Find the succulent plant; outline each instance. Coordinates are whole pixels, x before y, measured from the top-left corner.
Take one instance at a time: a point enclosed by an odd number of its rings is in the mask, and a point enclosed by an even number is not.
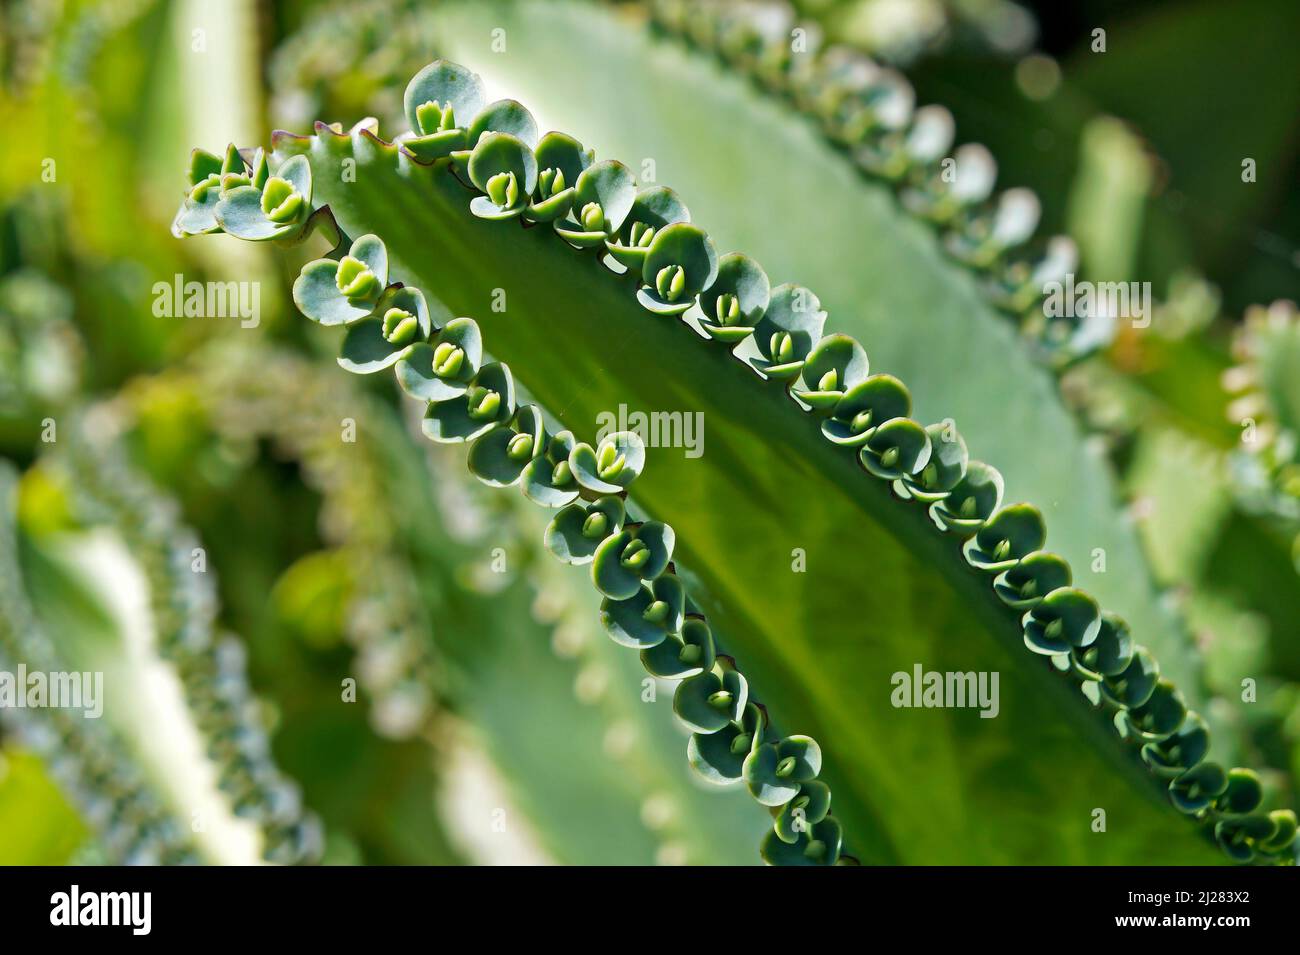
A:
[[[869,376],[867,354],[847,335],[822,336],[827,314],[813,290],[794,284],[770,290],[765,305],[752,307],[753,332],[720,362],[688,358],[706,346],[683,342],[662,319],[688,314],[719,277],[719,259],[707,232],[688,222],[678,199],[676,221],[661,221],[646,246],[636,304],[659,319],[638,322],[610,276],[564,252],[562,244],[496,239],[512,250],[513,275],[530,268],[553,278],[546,293],[513,305],[514,323],[493,322],[503,356],[520,349],[530,391],[547,400],[549,355],[516,332],[519,313],[545,308],[557,321],[586,310],[565,304],[566,295],[600,303],[606,324],[627,318],[626,331],[675,354],[683,377],[693,371],[756,403],[765,391],[728,371],[747,365],[769,382],[787,382],[789,397],[838,424],[824,434],[799,421],[798,404],[765,407],[806,462],[824,459],[836,482],[851,483],[838,456],[851,453],[880,484],[870,513],[939,542],[945,529],[962,535],[966,562],[989,577],[990,593],[1014,583],[1017,597],[1005,612],[1031,651],[1048,657],[1112,710],[1120,738],[1156,745],[1193,718],[1172,681],[1156,679],[1154,657],[1133,643],[1109,637],[1100,655],[1071,664],[1103,636],[1103,616],[1096,599],[1071,585],[1065,559],[1034,558],[1015,578],[1009,574],[1042,549],[1047,537],[1043,515],[1027,503],[999,507],[1001,481],[984,465],[981,480],[997,489],[992,501],[962,488],[974,465],[956,429],[943,423],[927,428],[911,419],[907,389]],[[652,492],[638,496],[647,449],[632,432],[608,436],[598,447],[566,441],[568,474],[559,473],[542,408],[516,403],[513,373],[504,363],[481,367],[463,394],[428,402],[423,431],[435,441],[472,442],[469,467],[483,481],[501,487],[519,483],[530,467],[559,487],[570,476],[587,502],[565,504],[546,535],[552,550],[568,562],[592,562],[592,581],[605,598],[600,617],[613,639],[648,654],[671,639],[676,653],[643,657],[653,672],[706,655],[697,636],[688,644],[683,629],[696,604],[674,573],[676,532],[660,520],[623,520],[624,508],[592,507],[601,500],[624,500],[651,511],[672,507]],[[486,131],[460,155],[435,156],[382,140],[366,125],[346,134],[319,123],[313,138],[278,136],[272,157],[284,165],[305,158],[312,162],[317,197],[340,233],[389,231],[385,205],[368,198],[386,190],[407,191],[437,236],[468,230],[473,217],[507,221],[549,197],[538,191],[537,160],[526,141],[507,132]],[[569,219],[555,226],[560,238],[583,250],[599,241],[615,259],[653,227],[644,197],[639,212],[630,173],[617,162],[594,162],[579,174]],[[741,774],[760,803],[788,809],[822,771],[822,749],[808,736],[775,737],[761,725],[733,737],[750,741]],[[674,710],[698,739],[745,726],[750,683],[729,657],[713,652],[713,665],[680,680]],[[824,816],[790,843],[780,825],[762,847],[768,862],[840,861],[843,837],[839,820]],[[393,257],[415,265],[400,292],[432,295],[452,309],[464,298],[469,279],[425,271],[420,264],[431,251],[402,246]],[[417,74],[406,101],[450,102],[479,85],[470,70],[440,61]],[[1278,823],[1227,827],[1213,811],[1197,813],[1233,857],[1268,857]],[[342,156],[364,167],[367,191],[331,187]],[[339,363],[348,370],[371,371],[385,364],[358,362],[349,355],[350,327]],[[1228,816],[1253,813],[1261,800],[1244,796]],[[951,553],[929,548],[935,569],[954,565]],[[929,468],[936,438],[954,447]],[[710,324],[735,325],[730,301]],[[962,501],[952,521],[942,504],[954,496]],[[1112,616],[1107,635],[1126,632],[1126,625]],[[476,266],[491,275],[492,255],[484,254]],[[1040,594],[1030,585],[1036,581],[1059,584]],[[510,107],[514,129],[530,128]],[[612,242],[632,216],[625,242]],[[1203,754],[1182,768],[1189,772],[1205,762]],[[1096,671],[1104,657],[1115,677]],[[644,378],[616,384],[644,389]],[[932,511],[935,526],[915,519]],[[738,288],[732,264],[727,289]],[[417,134],[432,135],[416,116]],[[711,581],[706,566],[691,569]],[[393,348],[414,346],[405,336]],[[419,323],[421,339],[434,330]],[[624,269],[636,263],[624,252]]]

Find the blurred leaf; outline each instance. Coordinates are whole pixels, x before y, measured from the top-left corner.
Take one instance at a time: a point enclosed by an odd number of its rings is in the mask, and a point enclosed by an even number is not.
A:
[[[1107,117],[1089,121],[1082,134],[1080,170],[1070,193],[1070,233],[1078,242],[1088,276],[1099,281],[1132,281],[1135,277],[1135,258],[1142,231],[1144,207],[1152,175],[1149,159],[1134,136],[1119,122]]]
[[[351,598],[352,579],[345,555],[334,550],[309,554],[298,559],[279,576],[271,595],[282,621],[297,631],[309,645],[321,650],[336,645],[342,640],[346,607]]]
[[[58,788],[46,774],[39,758],[14,747],[0,748],[0,829],[5,835],[0,841],[0,865],[66,865],[87,836],[83,823]]]
[[[1300,62],[1294,54],[1292,39],[1300,29],[1300,7],[1289,0],[1246,0],[1233,4],[1198,0],[1149,10],[1107,26],[1106,53],[1077,50],[1064,67],[1073,84],[1105,110],[1132,122],[1168,164],[1168,190],[1178,196],[1166,201],[1196,243],[1197,260],[1218,276],[1245,261],[1270,255],[1257,228],[1294,184],[1300,132]],[[1254,298],[1284,294],[1286,287],[1273,284],[1289,271],[1289,288],[1295,288],[1295,264],[1281,262],[1270,287],[1256,289]],[[1250,158],[1257,164],[1257,182],[1242,182],[1243,160]],[[1300,234],[1284,235],[1293,252],[1300,244]],[[1294,229],[1297,220],[1292,216],[1285,225]]]
[[[1157,575],[1164,584],[1200,582],[1233,504],[1221,453],[1175,431],[1147,429],[1139,434],[1136,449],[1126,479],[1130,494],[1140,515],[1139,525],[1145,546]]]

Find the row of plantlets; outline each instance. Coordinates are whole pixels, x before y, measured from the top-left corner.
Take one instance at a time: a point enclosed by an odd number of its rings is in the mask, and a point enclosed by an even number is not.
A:
[[[204,406],[206,423],[221,439],[239,447],[267,438],[281,455],[298,462],[306,482],[321,494],[319,526],[323,541],[345,553],[347,566],[367,569],[354,579],[344,630],[357,655],[357,677],[371,705],[370,722],[377,733],[388,738],[407,738],[425,733],[435,718],[441,674],[429,617],[420,599],[414,571],[396,543],[395,515],[375,503],[383,499],[383,461],[367,447],[340,441],[341,422],[358,414],[355,395],[341,394],[303,361],[284,351],[242,349],[226,341],[201,352],[174,386],[193,389]],[[127,403],[146,403],[154,382],[143,382],[127,392]]]
[[[1029,242],[1037,224],[1037,199],[1025,189],[1012,189],[990,199],[997,167],[981,146],[964,146],[953,154],[957,172],[950,182],[939,174],[938,164],[950,155],[955,130],[950,112],[935,104],[914,110],[914,93],[905,78],[846,45],[824,46],[817,23],[799,20],[792,6],[780,0],[707,0],[698,4],[678,0],[648,0],[653,21],[658,29],[720,57],[812,118],[864,173],[896,184],[904,207],[928,219],[943,231],[943,246],[959,261],[990,275],[994,303],[1022,316],[1031,337],[1045,338],[1053,364],[1068,363],[1108,344],[1115,329],[1085,323],[1072,329],[1039,313],[1043,286],[1075,270],[1077,254],[1070,239],[1059,235],[1046,242],[1052,252],[1036,263],[1006,261]],[[1295,432],[1270,411],[1274,403],[1268,388],[1258,388],[1261,343],[1270,340],[1284,352],[1295,321],[1293,304],[1278,302],[1249,314],[1232,347],[1241,364],[1225,381],[1242,399],[1229,410],[1233,424],[1258,417],[1263,428],[1234,473],[1247,508],[1293,524],[1300,521]],[[1296,539],[1296,560],[1300,563],[1300,536]],[[792,52],[796,37],[802,53]]]
[[[952,118],[942,107],[931,105],[912,111],[912,90],[904,78],[848,45],[827,46],[816,23],[797,17],[792,5],[776,0],[707,0],[699,4],[678,0],[646,0],[658,31],[718,58],[811,119],[849,161],[868,176],[896,185],[901,207],[925,217],[926,202],[917,202],[917,189],[943,189],[936,165],[952,156]],[[1280,302],[1251,309],[1233,336],[1233,351],[1240,364],[1224,376],[1226,388],[1237,397],[1227,413],[1233,426],[1249,426],[1248,439],[1220,461],[1239,507],[1276,525],[1291,542],[1291,561],[1300,573],[1300,443],[1292,382],[1300,372],[1295,343],[1299,341],[1294,303]],[[1108,362],[1093,362],[1078,368],[1078,360],[1109,345],[1117,328],[1102,316],[1070,325],[1041,313],[1042,287],[1076,269],[1076,253],[1068,237],[1054,237],[1045,243],[1060,254],[1043,257],[1037,292],[1027,285],[1022,329],[1031,348],[1041,350],[1041,335],[1069,345],[1063,351],[1049,345],[1043,356],[1056,370],[1082,374],[1080,380],[1062,380],[1063,396],[1070,405],[1091,400],[1104,409],[1113,392],[1104,389],[1101,400],[1078,382],[1118,375]],[[971,215],[986,223],[1017,201],[1034,202],[1026,190],[1010,190],[999,200],[983,197],[949,223],[935,222],[944,248],[984,277],[994,303],[1006,309],[996,270],[1027,267],[1027,261],[1009,265],[1007,259],[1023,252],[1034,229],[1028,221],[1019,242],[998,252],[1000,261],[981,266],[960,253],[988,229],[978,230],[975,237],[963,235]],[[1157,306],[1155,334],[1174,320],[1180,288],[1194,306],[1196,293],[1207,294],[1203,283],[1171,282],[1170,301]],[[1176,591],[1165,595],[1190,627],[1196,625]],[[906,147],[911,142],[933,144],[935,152],[924,158]],[[1099,430],[1087,411],[1076,407],[1084,428]],[[966,145],[952,161],[963,175],[962,150],[978,152],[980,147]],[[1290,771],[1284,758],[1259,768]],[[866,131],[852,129],[853,117],[867,118]],[[1128,425],[1134,432],[1145,419],[1139,412]],[[955,181],[947,187],[954,192],[963,192]]]
[[[349,133],[318,123],[316,138],[277,135],[277,152],[194,153],[190,189],[172,226],[177,235],[220,232],[251,240],[299,241],[320,225],[340,240],[331,256],[304,265],[293,292],[304,315],[324,326],[346,326],[338,364],[357,374],[392,369],[403,391],[427,405],[421,428],[435,442],[470,442],[469,467],[492,486],[520,485],[529,499],[558,511],[547,529],[547,547],[563,562],[590,565],[593,584],[604,597],[601,623],[615,641],[639,650],[650,673],[680,679],[674,711],[693,732],[688,758],[704,777],[720,784],[742,780],[777,819],[761,850],[767,862],[829,864],[840,860],[842,836],[820,775],[820,748],[806,736],[773,737],[734,660],[719,653],[703,616],[695,612],[672,562],[676,533],[665,523],[630,516],[626,491],[645,465],[645,447],[633,432],[619,432],[593,448],[565,430],[550,434],[538,406],[518,403],[513,375],[505,364],[487,361],[478,324],[462,317],[435,328],[422,291],[390,280],[388,250],[378,235],[342,236],[327,206],[313,207],[312,157],[317,149],[391,155],[407,174],[453,175],[472,191],[468,208],[480,219],[551,227],[561,241],[603,255],[607,269],[636,278],[636,300],[655,318],[682,317],[766,378],[786,383],[789,396],[817,419],[827,441],[855,452],[863,469],[889,486],[904,506],[925,506],[936,530],[962,542],[962,554],[1020,621],[1026,650],[1046,657],[1110,718],[1117,734],[1135,748],[1174,806],[1211,830],[1224,852],[1237,861],[1288,861],[1297,826],[1292,811],[1259,812],[1263,789],[1252,770],[1224,768],[1208,758],[1209,730],[1122,621],[1072,584],[1065,560],[1042,550],[1047,532],[1040,511],[1028,504],[1002,505],[1002,479],[995,469],[971,458],[952,421],[924,426],[910,418],[910,392],[893,376],[871,373],[864,348],[846,335],[822,335],[826,315],[811,290],[791,284],[772,288],[760,265],[739,252],[721,257],[671,189],[638,189],[629,170],[619,162],[599,161],[570,136],[551,132],[540,139],[529,112],[513,100],[484,105],[479,77],[455,64],[437,60],[412,79],[404,100],[411,132],[385,144],[365,122]]]
[[[1030,344],[1045,361],[1060,366],[1085,356],[1108,344],[1114,330],[1107,319],[1046,318],[1039,307],[1045,283],[1060,280],[1077,266],[1077,248],[1067,236],[1055,236],[1030,249],[1040,217],[1039,201],[1029,189],[1013,188],[994,196],[997,162],[979,143],[952,149],[956,132],[953,116],[943,105],[915,106],[915,93],[904,76],[850,45],[825,45],[818,23],[800,19],[791,5],[780,0],[651,0],[643,4],[657,30],[700,48],[749,75],[764,90],[781,96],[817,125],[860,171],[896,187],[903,207],[942,231],[945,251],[983,276],[990,299],[1020,322]],[[312,21],[297,41],[278,50],[272,74],[284,112],[297,115],[303,105],[359,96],[340,76],[351,82],[377,59],[391,78],[391,62],[410,58],[422,37],[426,45],[436,32],[426,16],[399,2],[340,7]],[[384,80],[372,83],[364,97],[369,113],[385,121],[390,111]],[[367,43],[383,37],[382,57]],[[389,28],[396,19],[404,25],[394,36]],[[632,6],[625,0],[612,0],[613,6]]]
[[[1234,398],[1228,409],[1229,422],[1246,430],[1240,453],[1233,458],[1234,486],[1243,505],[1253,513],[1264,514],[1295,534],[1292,558],[1300,574],[1300,392],[1296,376],[1300,371],[1300,313],[1293,302],[1280,300],[1268,306],[1249,309],[1233,337],[1233,354],[1238,364],[1224,373],[1224,387]]]
[[[179,521],[178,506],[128,465],[121,447],[110,439],[122,426],[108,406],[92,409],[93,425],[82,419],[73,420],[55,449],[52,461],[67,477],[75,513],[88,524],[104,523],[115,529],[141,568],[148,585],[149,605],[159,657],[175,666],[191,716],[207,745],[206,755],[216,764],[218,788],[229,798],[235,815],[255,821],[264,834],[263,855],[268,861],[287,864],[315,861],[323,849],[323,833],[318,819],[303,808],[300,788],[277,767],[258,702],[247,682],[245,650],[237,636],[215,632],[218,601],[214,577],[197,536]]]
[[[971,142],[952,150],[956,130],[952,114],[940,104],[917,108],[914,88],[900,72],[880,65],[854,46],[825,43],[816,21],[800,19],[792,5],[781,0],[647,0],[650,17],[658,30],[709,52],[750,77],[759,87],[782,98],[813,122],[861,173],[894,186],[902,207],[939,230],[943,249],[960,263],[976,271],[991,302],[1017,320],[1029,346],[1045,362],[1059,369],[1107,345],[1114,335],[1114,320],[1106,317],[1047,317],[1041,307],[1045,286],[1076,270],[1078,254],[1074,241],[1064,235],[1033,242],[1042,209],[1036,195],[1026,188],[1013,188],[994,195],[998,163],[985,147]]]
[[[195,850],[119,737],[100,719],[86,719],[80,710],[58,707],[21,707],[0,705],[0,724],[21,745],[41,757],[47,770],[95,835],[94,853],[110,864],[172,864],[198,860]],[[36,617],[23,584],[24,574],[19,559],[16,521],[19,483],[16,471],[6,462],[0,462],[0,669],[15,675],[20,664],[30,673],[54,674],[72,672]]]
[[[501,627],[539,642],[540,654],[514,664],[516,673],[529,673],[532,697],[546,699],[548,726],[564,727],[570,703],[538,692],[534,685],[544,682],[537,670],[557,669],[565,680],[585,732],[564,730],[564,752],[571,758],[567,786],[599,802],[604,823],[619,816],[623,792],[599,791],[592,767],[606,762],[634,796],[628,817],[653,838],[652,861],[662,865],[745,864],[751,860],[753,834],[762,832],[765,813],[747,801],[747,793],[700,786],[683,766],[665,763],[664,754],[680,747],[681,735],[662,712],[672,704],[657,691],[648,705],[644,674],[637,661],[621,659],[622,649],[608,640],[593,615],[593,595],[567,565],[554,560],[544,546],[548,510],[537,511],[524,495],[501,495],[469,473],[454,444],[430,444],[425,451],[430,476],[437,488],[434,506],[452,543],[439,545],[452,555],[462,548],[473,557],[455,568],[464,589],[477,593],[500,609],[497,619]],[[551,814],[555,781],[544,789],[525,763],[523,753],[539,747],[528,737],[498,749],[497,766],[520,782],[529,797],[531,823],[541,836],[562,832]],[[503,604],[503,575],[487,571],[480,557],[490,547],[500,550],[527,586],[530,599],[529,618],[543,629],[524,629]],[[611,848],[620,865],[635,857],[636,847],[625,842]],[[528,698],[515,696],[508,705],[514,713]],[[572,859],[557,848],[553,851],[558,862]],[[532,762],[552,757],[543,749]],[[565,802],[575,803],[581,797],[574,793]]]

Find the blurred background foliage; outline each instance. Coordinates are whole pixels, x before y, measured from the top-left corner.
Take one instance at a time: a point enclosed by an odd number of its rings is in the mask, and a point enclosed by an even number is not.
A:
[[[0,120],[10,132],[0,159],[0,454],[13,463],[11,582],[20,585],[0,607],[14,624],[24,598],[53,656],[73,668],[162,660],[180,674],[122,677],[159,704],[108,722],[104,745],[140,772],[106,781],[59,728],[7,717],[0,725],[0,862],[321,860],[332,863],[562,862],[751,864],[767,818],[743,793],[706,791],[690,777],[664,684],[648,706],[640,668],[600,634],[590,588],[539,557],[541,524],[518,500],[483,491],[456,454],[416,441],[392,390],[346,380],[293,319],[289,288],[303,258],[226,241],[177,243],[167,231],[191,143],[263,142],[265,129],[374,116],[393,129],[407,77],[439,52],[437,26],[413,0],[332,3],[221,0],[199,57],[189,55],[195,0],[13,0],[2,12]],[[999,162],[1001,184],[1030,186],[1043,202],[1043,232],[1072,235],[1089,278],[1152,281],[1159,304],[1149,334],[1130,332],[1061,376],[1061,392],[1114,464],[1158,581],[1194,631],[1215,723],[1235,729],[1226,751],[1263,769],[1293,804],[1300,764],[1300,322],[1284,302],[1300,292],[1300,61],[1292,52],[1300,8],[1289,0],[1014,3],[1005,0],[799,0],[830,39],[858,46],[905,72],[922,101],[947,105],[964,140],[984,142]],[[194,281],[240,276],[260,282],[261,322],[155,317],[152,286],[181,274]],[[186,595],[169,575],[178,539],[200,548],[210,592]],[[1259,673],[1259,705],[1241,705],[1240,673]],[[181,728],[162,743],[153,738],[159,719]],[[1255,182],[1242,182],[1242,160],[1255,160]],[[346,419],[355,422],[355,443],[339,440]]]

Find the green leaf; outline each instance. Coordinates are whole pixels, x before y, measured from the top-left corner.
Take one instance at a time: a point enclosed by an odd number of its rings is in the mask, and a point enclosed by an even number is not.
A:
[[[251,241],[263,241],[285,238],[300,231],[311,209],[312,193],[311,167],[304,157],[292,157],[283,163],[261,188],[250,184],[224,191],[214,210],[217,223],[228,234]]]
[[[864,381],[868,375],[869,361],[865,351],[856,340],[841,334],[831,334],[821,339],[809,355],[792,390],[794,396],[820,414],[830,413],[836,408],[848,389]]]
[[[1067,653],[1074,648],[1085,648],[1097,639],[1101,626],[1100,609],[1094,599],[1082,591],[1068,587],[1061,587],[1051,592],[1025,615],[1025,643],[1030,650],[1038,654],[1055,655]]]
[[[203,149],[196,148],[191,151],[191,156],[189,180],[192,185],[197,185],[205,180],[211,175],[220,175],[223,164],[221,158]]]
[[[475,115],[467,130],[467,142],[470,150],[477,146],[483,136],[490,132],[508,133],[531,149],[538,145],[538,131],[536,122],[530,112],[516,100],[502,99],[487,105]]]
[[[526,466],[544,445],[546,438],[540,414],[535,406],[525,405],[518,410],[509,424],[495,428],[472,445],[468,458],[469,471],[489,486],[500,487],[511,486],[519,481]]]
[[[832,417],[822,423],[823,434],[832,442],[851,447],[861,447],[881,425],[892,420],[906,418],[911,411],[911,396],[905,385],[895,377],[885,374],[871,376],[847,389],[836,402],[832,410]]]
[[[652,581],[664,572],[671,560],[675,537],[673,528],[661,522],[652,521],[627,527],[604,540],[596,550],[593,561],[592,578],[597,589],[608,598],[625,601],[637,594],[643,581]]]
[[[839,861],[843,842],[843,828],[835,817],[829,817],[812,826],[806,833],[799,833],[793,845],[784,841],[776,831],[769,832],[765,838],[761,850],[764,860],[770,864],[783,866],[796,865],[810,866],[817,865],[834,865]]]
[[[593,450],[590,445],[580,444],[573,447],[568,462],[574,478],[581,487],[594,494],[616,494],[627,488],[641,472],[645,465],[646,451],[642,438],[634,432],[617,432],[602,439],[597,449]]]
[[[559,508],[574,502],[581,490],[569,464],[576,442],[571,432],[562,431],[550,438],[544,452],[528,464],[523,475],[523,489],[526,497],[540,506],[551,508]],[[615,500],[622,507],[617,498],[601,500]]]
[[[715,733],[725,728],[730,723],[740,720],[748,701],[748,687],[745,679],[728,659],[719,657],[709,671],[680,681],[675,692],[673,704],[674,711],[685,726],[697,733]]]
[[[643,286],[638,293],[638,299],[645,308],[660,315],[680,315],[693,305],[699,293],[713,281],[717,273],[717,255],[711,241],[703,230],[684,222],[679,222],[667,226],[656,233],[646,253],[642,269]]]
[[[476,322],[469,318],[458,318],[447,322],[430,342],[423,342],[413,345],[396,364],[396,377],[403,390],[414,398],[427,401],[441,401],[463,395],[481,366],[483,353],[481,333]]]
[[[558,558],[566,563],[582,565],[591,562],[602,542],[621,531],[625,515],[623,503],[618,497],[602,497],[595,501],[573,503],[562,507],[547,527],[545,538],[546,547]]]
[[[482,108],[483,100],[482,83],[478,75],[456,64],[441,60],[437,60],[420,70],[412,79],[405,90],[403,101],[406,118],[412,131],[422,134],[432,133],[435,129],[426,129],[420,120],[419,108],[432,102],[442,108],[451,107],[455,118],[464,123],[472,119]]]
[[[431,585],[438,646],[450,664],[449,697],[483,742],[508,787],[514,825],[525,822],[554,861],[572,864],[683,862],[690,864],[754,864],[756,841],[771,820],[745,793],[700,787],[682,758],[683,739],[671,713],[671,693],[647,697],[637,654],[611,642],[598,626],[597,599],[583,573],[554,561],[530,562],[548,513],[518,496],[480,485],[464,473],[464,448],[426,448],[411,442],[398,414],[371,415],[367,434],[382,439],[392,461],[381,468],[405,542],[418,555],[421,578]],[[509,551],[511,571],[486,590],[465,584],[464,573],[480,567],[486,548],[499,546]],[[468,540],[458,526],[466,500],[490,515]],[[447,483],[459,490],[453,499],[440,492]],[[605,507],[621,508],[617,498],[604,498]]]
[[[679,624],[680,633],[669,633],[664,640],[644,650],[641,655],[641,660],[647,671],[663,679],[681,679],[694,676],[712,668],[716,657],[716,651],[711,632],[706,622],[699,617],[692,617]]]
[[[622,226],[616,239],[607,240],[606,245],[611,257],[622,266],[636,273],[641,273],[651,244],[665,225],[690,222],[689,210],[673,190],[662,186],[653,186],[640,190],[629,214]]]
[[[1017,564],[998,575],[994,583],[995,592],[1008,606],[1018,609],[1027,609],[1039,603],[1050,593],[1060,588],[1070,586],[1072,575],[1069,565],[1057,555],[1044,551],[1035,551],[1027,555]]]
[[[555,224],[556,231],[569,242],[581,248],[601,245],[618,232],[631,209],[636,197],[635,180],[630,170],[620,162],[607,160],[592,164],[582,171],[576,182],[571,215]]]
[[[763,734],[767,727],[765,712],[752,703],[747,703],[740,720],[734,721],[717,732],[692,734],[688,746],[687,758],[692,768],[704,779],[716,785],[728,785],[742,781],[744,763],[751,752],[762,743]]]
[[[338,325],[353,322],[370,315],[387,283],[389,267],[386,248],[376,235],[369,234],[361,236],[352,243],[348,253],[339,260],[321,259],[307,263],[293,284],[293,302],[305,316],[324,325]]]
[[[708,335],[716,340],[729,343],[737,343],[750,335],[766,310],[770,300],[770,282],[766,273],[756,261],[741,253],[730,253],[719,259],[717,279],[700,296],[701,326]]]
[[[746,759],[743,770],[744,777],[752,795],[761,804],[769,806],[781,806],[797,796],[802,784],[814,779],[821,772],[822,756],[820,748],[814,740],[805,736],[794,736],[758,747]]]
[[[549,222],[569,214],[576,194],[576,184],[583,171],[592,163],[592,153],[584,150],[577,140],[563,133],[549,132],[539,142],[535,151],[542,195],[530,205],[526,215],[530,221]]]
[[[0,751],[3,769],[0,779],[0,823],[4,826],[6,838],[0,849],[0,864],[8,866],[31,865],[65,865],[72,861],[75,850],[86,838],[85,825],[37,756],[10,744]]]
[[[831,791],[826,785],[818,780],[810,780],[801,784],[796,795],[779,810],[773,830],[781,840],[789,844],[797,844],[801,834],[807,831],[806,827],[821,822],[828,814],[831,802]]]
[[[506,365],[494,362],[483,366],[467,390],[461,395],[430,404],[422,422],[423,433],[433,441],[456,443],[472,440],[488,432],[496,425],[508,420],[515,412],[515,392],[513,375]]]
[[[893,481],[917,475],[929,462],[932,451],[929,433],[924,426],[907,418],[894,418],[873,429],[859,451],[859,458],[864,468],[876,477]]]
[[[505,132],[488,132],[475,146],[468,160],[469,175],[474,184],[487,195],[475,197],[470,206],[474,214],[486,219],[505,219],[521,215],[527,206],[529,197],[535,190],[538,170],[535,157],[529,147],[521,140]]]
[[[1060,756],[1098,782],[1086,791],[1060,788],[1061,764],[1044,757],[1065,719],[1090,736],[1124,773],[1144,773],[1123,757],[1085,699],[1057,677],[1029,665],[1019,620],[963,562],[926,512],[893,499],[889,486],[863,475],[852,451],[828,443],[775,383],[765,386],[723,350],[711,348],[682,322],[649,320],[620,284],[541,230],[519,230],[478,219],[468,212],[469,193],[449,175],[405,161],[360,131],[348,147],[361,166],[356,183],[335,187],[337,165],[345,154],[337,142],[281,140],[284,149],[304,149],[312,155],[322,195],[346,232],[380,229],[408,279],[440,298],[446,314],[477,314],[495,355],[517,364],[529,388],[578,437],[589,436],[600,413],[625,401],[631,407],[701,410],[710,424],[708,450],[699,462],[663,449],[636,483],[635,497],[648,512],[686,528],[677,574],[689,567],[691,588],[726,646],[743,656],[746,676],[765,685],[765,699],[790,726],[811,731],[827,748],[827,778],[859,852],[873,859],[952,859],[968,803],[979,804],[997,841],[957,850],[958,857],[983,859],[1125,859],[1137,851],[1204,860],[1181,821],[1155,803],[1136,798],[1119,775],[1102,771],[1085,745]],[[888,702],[889,675],[922,659],[933,669],[1002,671],[1003,711],[975,748],[954,745],[951,716],[922,711],[901,716]],[[935,522],[969,535],[999,503],[1001,482],[994,472],[973,461],[953,496],[932,506]],[[1102,801],[1125,805],[1143,825],[1103,843],[1069,834]],[[596,550],[581,536],[583,504],[558,513],[547,542],[568,559],[589,560]],[[613,558],[631,537],[606,536],[601,571],[616,600],[633,596],[641,585]],[[985,782],[990,760],[1016,764],[1018,801]],[[858,631],[834,642],[800,609],[810,607],[824,620],[856,620]],[[939,780],[924,800],[905,784],[900,762]],[[622,355],[672,355],[671,365],[624,357],[611,368],[605,336],[623,341]],[[859,595],[864,579],[892,597],[863,617]],[[502,286],[509,292],[509,316],[491,311],[488,291]],[[816,574],[790,573],[795,547],[818,569]],[[998,358],[1001,395],[1009,385],[1006,350]],[[745,527],[744,560],[736,560],[736,527]],[[845,511],[852,514],[853,547],[844,547]],[[887,821],[873,811],[883,798],[891,801]],[[603,336],[591,340],[591,316],[599,316]],[[991,420],[1006,420],[1004,398]],[[793,315],[794,289],[782,295]],[[399,217],[390,197],[404,196]]]
[[[631,598],[617,600],[606,596],[601,605],[601,622],[611,639],[619,645],[640,650],[648,650],[658,646],[682,630],[685,601],[685,591],[675,576],[666,574],[641,587]]]
[[[1003,507],[991,516],[964,548],[966,559],[973,567],[988,572],[999,573],[1009,569],[1031,553],[1041,548],[1046,538],[1046,526],[1041,512],[1030,504],[1016,504]]]
[[[755,328],[754,342],[760,353],[759,357],[750,358],[750,363],[766,376],[776,378],[791,378],[799,373],[805,360],[821,337],[827,314],[815,293],[803,286],[787,283],[772,291],[767,309]]]
[[[1093,549],[1105,549],[1109,567],[1141,568],[1141,552],[1132,530],[1112,503],[1115,484],[1058,398],[1055,382],[1018,345],[1013,329],[987,305],[974,279],[948,264],[929,229],[901,212],[889,188],[860,176],[842,156],[826,148],[816,128],[730,70],[585,2],[514,3],[442,3],[432,18],[445,32],[447,54],[491,72],[494,80],[548,117],[549,121],[618,157],[654,156],[658,181],[672,185],[690,204],[693,220],[706,228],[720,249],[738,249],[756,258],[775,279],[800,281],[815,291],[831,314],[833,330],[849,333],[867,346],[874,369],[899,376],[917,397],[916,419],[931,422],[953,415],[975,457],[996,465],[1006,478],[1008,495],[1042,507],[1052,530],[1052,547],[1078,568],[1091,566]],[[1183,637],[1157,602],[1143,573],[1089,572],[1085,588],[1123,615],[1184,685],[1192,679]],[[581,72],[536,71],[533,64],[575,59],[603,68],[604,84],[588,84]],[[513,41],[509,58],[490,55],[473,39],[492,25],[507,29]],[[621,121],[632,110],[642,122]]]
[[[390,367],[409,354],[410,350],[428,338],[431,327],[428,306],[421,291],[413,288],[394,288],[382,296],[372,316],[348,326],[341,345],[338,364],[346,370],[360,374],[370,374]]]

